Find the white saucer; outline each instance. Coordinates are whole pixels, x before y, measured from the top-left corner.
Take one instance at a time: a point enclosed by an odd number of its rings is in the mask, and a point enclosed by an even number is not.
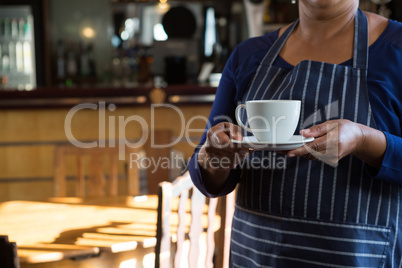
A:
[[[258,141],[254,136],[249,136],[243,137],[242,141],[233,140],[232,138],[232,142],[237,144],[241,144],[242,147],[255,149],[258,150],[281,151],[289,150],[297,148],[303,146],[305,143],[310,142],[314,140],[314,137],[307,138],[300,135],[294,135],[290,140],[286,142],[276,143],[270,143]]]

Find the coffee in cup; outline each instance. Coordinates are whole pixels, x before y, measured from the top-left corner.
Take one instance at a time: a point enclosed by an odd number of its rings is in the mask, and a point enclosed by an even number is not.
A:
[[[253,134],[259,142],[278,143],[287,142],[293,136],[299,122],[301,102],[300,100],[252,100],[238,106],[235,111],[236,119],[239,126]],[[247,127],[241,120],[240,112],[243,107],[246,110],[248,123],[250,127]]]

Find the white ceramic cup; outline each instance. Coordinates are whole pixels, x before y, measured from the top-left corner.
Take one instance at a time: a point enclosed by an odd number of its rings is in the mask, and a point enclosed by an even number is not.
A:
[[[301,102],[300,100],[252,100],[238,106],[235,111],[236,119],[239,126],[252,133],[258,141],[272,143],[278,143],[287,142],[293,136],[299,122]],[[247,115],[247,120],[250,126],[248,127],[241,121],[240,112],[242,108],[246,109]]]

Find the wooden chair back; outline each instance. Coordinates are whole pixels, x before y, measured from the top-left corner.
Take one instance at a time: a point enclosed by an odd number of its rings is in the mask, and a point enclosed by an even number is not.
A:
[[[174,267],[182,267],[183,261],[187,267],[228,267],[228,260],[231,218],[231,209],[227,210],[228,207],[234,207],[234,195],[230,195],[230,199],[224,198],[224,203],[220,202],[220,210],[218,204],[218,198],[206,198],[194,185],[191,180],[189,173],[187,171],[184,175],[177,178],[172,182],[163,182],[159,184],[159,191],[157,231],[157,242],[155,250],[155,267],[165,268]],[[175,198],[179,198],[177,212],[171,208]],[[184,245],[186,240],[189,241],[188,255],[184,256]],[[217,255],[214,259],[215,249],[217,245]],[[221,212],[219,216],[216,215],[217,209]],[[218,243],[215,246],[215,236]],[[172,245],[176,246],[174,251]]]
[[[76,171],[75,181],[76,185],[75,196],[81,197],[88,196],[98,197],[105,196],[114,196],[118,195],[118,165],[119,147],[108,147],[102,148],[98,147],[92,148],[80,148],[73,145],[59,145],[55,147],[54,168],[54,193],[56,197],[64,197],[67,195],[66,172],[66,159],[68,155],[75,157]],[[139,176],[138,165],[128,165],[126,170],[127,182],[127,194],[131,195],[135,195],[139,194]],[[106,189],[106,165],[105,161],[109,162],[108,183],[107,192]],[[88,192],[86,188],[86,172],[88,175]],[[88,163],[87,169],[83,164]],[[130,159],[126,154],[126,160]]]

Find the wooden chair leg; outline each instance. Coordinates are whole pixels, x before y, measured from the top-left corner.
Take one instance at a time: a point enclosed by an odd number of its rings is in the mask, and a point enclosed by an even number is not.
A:
[[[54,165],[54,192],[56,197],[65,197],[66,195],[66,179],[65,168],[64,161],[65,163],[64,152],[64,148],[62,147],[56,147],[54,151],[55,156]]]
[[[90,196],[105,196],[104,185],[105,187],[105,178],[102,167],[103,168],[101,156],[94,153],[91,157],[90,163],[89,182],[91,186],[90,187]]]
[[[83,158],[81,154],[77,155],[77,168],[76,187],[76,193],[78,197],[84,197],[85,195],[85,180],[84,173]]]
[[[139,168],[138,163],[132,163],[131,161],[131,157],[135,157],[130,155],[133,154],[139,154],[138,149],[128,148],[127,149],[126,159],[127,161],[127,170],[126,172],[127,176],[128,190],[128,194],[133,196],[138,195],[139,195],[140,191],[140,187],[139,182],[140,178],[139,177]]]
[[[117,196],[118,194],[118,166],[117,168],[118,160],[118,155],[113,153],[112,153],[109,155],[110,159],[110,178],[109,176],[110,184],[110,196]]]

